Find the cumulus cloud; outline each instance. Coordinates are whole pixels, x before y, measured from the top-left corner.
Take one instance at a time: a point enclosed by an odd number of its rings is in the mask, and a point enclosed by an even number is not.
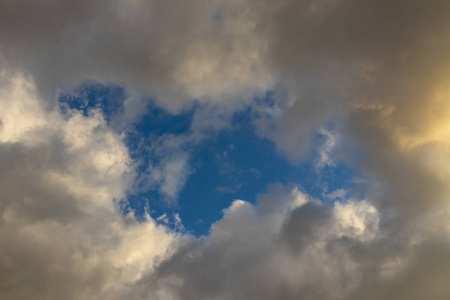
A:
[[[377,210],[366,201],[349,201],[338,204],[334,207],[321,204],[296,190],[279,185],[273,185],[267,194],[260,197],[259,203],[255,206],[241,200],[234,201],[231,206],[224,211],[224,218],[212,226],[209,235],[198,239],[192,239],[184,243],[172,257],[161,264],[152,275],[143,280],[146,291],[151,299],[246,299],[250,298],[267,299],[346,299],[356,290],[364,279],[366,265],[360,263],[356,248],[370,248],[382,238],[378,222]]]
[[[123,214],[119,204],[125,196],[133,175],[133,166],[121,137],[116,133],[108,129],[100,112],[94,111],[87,117],[76,111],[63,115],[57,110],[49,112],[44,109],[36,94],[33,83],[23,77],[17,76],[4,85],[0,99],[2,127],[0,131],[1,198],[0,207],[0,255],[1,283],[0,296],[6,299],[98,299],[113,294],[138,280],[142,275],[153,267],[155,258],[164,256],[167,247],[176,236],[157,224],[149,217],[139,224],[131,212]]]
[[[435,299],[444,299],[449,295],[444,283],[449,271],[447,262],[449,246],[448,239],[443,239],[438,229],[430,230],[428,221],[423,220],[406,231],[400,232],[386,226],[380,212],[367,200],[348,199],[330,206],[309,197],[296,189],[277,184],[270,187],[268,193],[260,196],[256,205],[237,199],[225,210],[223,219],[213,224],[207,236],[186,239],[180,243],[176,252],[157,267],[155,272],[142,279],[136,290],[126,297],[141,299],[318,299],[424,299],[428,297]],[[424,224],[427,232],[425,238],[423,228]]]
[[[450,291],[444,279],[449,277],[449,157],[450,107],[448,83],[450,77],[449,2],[439,0],[421,1],[364,0],[244,1],[56,1],[0,1],[0,105],[0,211],[1,297],[11,299],[280,299],[449,299]],[[198,238],[187,235],[179,238],[149,217],[139,224],[130,213],[121,215],[120,201],[136,183],[133,164],[120,134],[110,129],[97,109],[85,116],[74,110],[62,115],[56,104],[57,93],[77,86],[88,80],[124,85],[132,96],[124,119],[131,120],[142,112],[142,98],[153,96],[158,104],[175,113],[198,102],[202,108],[192,122],[192,132],[186,135],[161,137],[152,147],[163,163],[149,167],[143,178],[154,181],[162,193],[175,198],[191,170],[188,165],[189,153],[183,148],[226,126],[233,112],[252,103],[253,95],[273,89],[275,105],[258,105],[254,122],[260,136],[270,138],[293,163],[301,162],[311,150],[312,141],[326,122],[331,123],[342,142],[336,143],[331,134],[320,152],[319,169],[330,162],[331,149],[335,160],[343,160],[371,181],[363,200],[352,199],[352,190],[330,196],[336,203],[324,205],[295,189],[276,185],[254,205],[236,199],[206,236]]]

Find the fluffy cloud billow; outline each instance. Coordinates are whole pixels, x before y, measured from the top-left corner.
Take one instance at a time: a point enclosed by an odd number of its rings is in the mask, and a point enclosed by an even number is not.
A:
[[[11,81],[4,82],[0,102],[2,107],[1,150],[1,180],[0,250],[2,257],[0,264],[2,285],[0,296],[6,299],[96,299],[125,288],[129,282],[133,283],[154,266],[155,258],[163,257],[167,247],[176,238],[175,234],[158,225],[150,217],[139,224],[131,212],[123,215],[120,209],[120,202],[124,197],[133,175],[133,166],[121,137],[108,129],[101,113],[94,111],[88,117],[74,111],[63,116],[58,110],[46,111],[36,95],[32,81],[16,75]]]
[[[449,299],[450,253],[450,107],[448,83],[450,79],[450,1],[389,0],[213,1],[70,1],[3,0],[0,5],[0,299],[153,299],[157,300],[246,299],[381,299],[394,300]],[[147,189],[160,194],[163,205],[176,207],[182,192],[197,166],[191,165],[195,147],[218,136],[234,122],[235,113],[250,111],[250,125],[259,138],[273,143],[278,154],[294,167],[309,162],[318,175],[342,163],[355,170],[352,186],[330,190],[321,184],[323,199],[296,183],[273,183],[252,199],[230,199],[220,218],[211,225],[207,234],[198,236],[183,229],[183,220],[176,217],[178,229],[162,221],[169,213],[156,217],[150,204],[140,218],[129,206],[129,197]],[[109,122],[102,107],[90,107],[84,111],[59,103],[58,97],[90,82],[124,87],[128,94]],[[143,137],[138,151],[125,142],[151,103],[173,115],[193,112],[187,132],[164,133],[152,138]],[[270,92],[271,98],[261,101]],[[324,139],[318,146],[317,137]]]

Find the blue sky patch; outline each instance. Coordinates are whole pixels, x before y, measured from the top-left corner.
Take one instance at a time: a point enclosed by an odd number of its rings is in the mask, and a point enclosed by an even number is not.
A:
[[[124,108],[123,105],[127,97],[127,91],[122,87],[111,85],[107,86],[96,83],[87,83],[71,93],[62,94],[59,99],[60,106],[64,113],[66,105],[72,109],[76,109],[83,112],[86,117],[91,109],[101,109],[107,122],[109,122],[113,116],[122,113]]]
[[[233,115],[231,127],[223,129],[195,144],[189,145],[184,149],[189,155],[190,173],[183,188],[179,193],[175,203],[169,204],[156,188],[138,189],[139,192],[129,196],[127,207],[134,210],[139,218],[147,209],[154,218],[170,224],[176,224],[175,220],[179,215],[186,230],[196,235],[206,235],[211,225],[222,217],[222,210],[230,205],[233,200],[240,199],[254,203],[258,194],[264,193],[269,185],[277,182],[296,185],[309,195],[328,203],[336,200],[326,195],[340,189],[350,189],[353,185],[354,172],[342,162],[337,162],[318,171],[313,163],[291,164],[285,155],[278,150],[273,142],[257,135],[252,123],[254,112],[249,108]],[[158,164],[163,158],[160,154],[156,155],[151,149],[152,142],[165,135],[182,136],[190,133],[190,127],[197,107],[195,106],[176,115],[158,107],[150,101],[147,111],[128,133],[125,140],[133,160],[138,161],[138,172],[144,172],[149,164]],[[90,108],[99,108],[103,110],[106,119],[109,120],[123,110],[123,102],[126,98],[126,91],[119,87],[107,87],[100,85],[86,85],[76,93],[61,97],[60,102],[87,114]],[[265,102],[271,105],[271,93],[268,93]],[[327,128],[333,128],[328,123]]]

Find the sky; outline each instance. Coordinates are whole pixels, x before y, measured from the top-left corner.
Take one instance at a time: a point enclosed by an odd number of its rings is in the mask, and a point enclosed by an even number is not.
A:
[[[448,300],[450,296],[450,168],[450,2],[442,0],[284,0],[280,1],[220,0],[130,0],[58,1],[4,0],[0,2],[0,299],[205,300],[291,299],[356,300]]]

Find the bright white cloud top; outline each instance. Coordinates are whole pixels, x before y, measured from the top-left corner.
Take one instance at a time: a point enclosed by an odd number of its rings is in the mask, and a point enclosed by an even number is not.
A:
[[[0,10],[0,299],[71,299],[234,300],[255,299],[450,300],[450,202],[450,54],[450,2],[438,0],[290,1],[63,1],[2,0]],[[205,236],[186,231],[183,219],[171,212],[183,204],[196,211],[206,194],[199,193],[194,199],[182,199],[182,192],[195,183],[190,181],[203,162],[195,147],[219,139],[225,130],[233,133],[251,130],[262,145],[272,145],[294,170],[309,163],[319,183],[301,182],[277,178],[251,199],[238,200],[233,195],[246,184],[248,178],[266,178],[257,168],[241,167],[230,158],[242,145],[231,143],[210,157],[221,165],[220,176],[231,178],[232,185],[211,187],[205,175],[194,191],[210,189],[229,199],[219,220],[215,219]],[[95,83],[105,86],[119,86],[128,92],[122,99],[102,95],[93,100],[122,108],[112,112],[99,105],[72,106],[60,97],[81,93],[79,87]],[[149,115],[149,104],[182,119],[187,115],[186,129],[169,131],[167,122],[155,122],[151,134],[138,126]],[[149,192],[159,195],[159,205],[167,210],[155,217],[151,202],[138,212],[129,207],[133,197]],[[339,163],[353,170],[351,186],[332,186],[323,178],[326,170],[339,178]],[[128,141],[137,131],[141,140],[134,144]],[[249,120],[237,122],[235,118],[246,114]],[[248,135],[234,140],[243,143]]]

